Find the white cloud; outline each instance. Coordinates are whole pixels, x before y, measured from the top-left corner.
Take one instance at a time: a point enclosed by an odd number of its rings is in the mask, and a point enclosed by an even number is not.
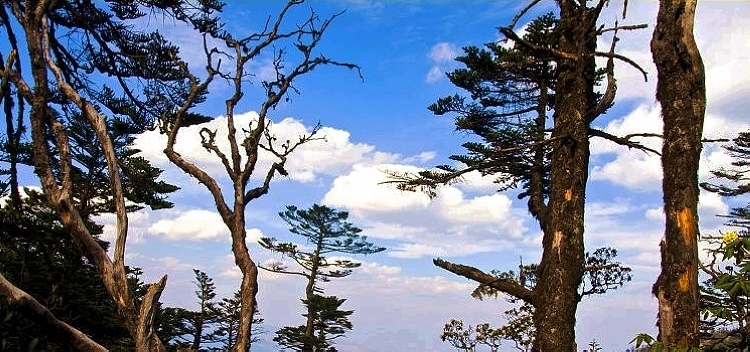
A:
[[[429,56],[434,63],[440,63],[449,62],[453,60],[457,55],[457,49],[452,43],[442,42],[432,46]]]
[[[652,208],[648,209],[645,213],[645,217],[650,220],[660,221],[664,221],[665,217],[664,211],[663,207],[658,207],[656,208]]]
[[[433,65],[426,76],[426,83],[433,83],[438,81],[444,77],[444,73],[451,64],[457,55],[457,49],[455,45],[445,42],[440,42],[432,47],[428,55],[433,63]]]
[[[363,212],[389,212],[405,210],[409,208],[426,208],[430,201],[429,196],[419,193],[400,191],[393,186],[380,183],[388,181],[384,171],[389,170],[399,172],[409,172],[414,173],[420,170],[419,168],[390,164],[382,164],[378,166],[369,166],[355,165],[350,173],[339,177],[334,180],[332,187],[324,197],[322,203],[337,206],[345,206],[357,215]]]
[[[443,69],[437,66],[433,66],[429,71],[426,76],[426,82],[431,83],[437,82],[438,81],[444,77],[444,74]]]
[[[214,210],[192,209],[183,211],[181,210],[174,209],[159,213],[165,215],[159,220],[150,225],[147,230],[151,235],[158,235],[170,240],[204,241],[205,240],[229,240],[229,232],[226,225],[219,214]],[[252,228],[246,230],[247,234],[246,237],[248,242],[253,243],[258,241],[264,234],[258,229]]]
[[[355,166],[351,173],[337,178],[329,192],[323,197],[323,203],[349,209],[353,221],[361,226],[369,237],[402,241],[387,252],[391,256],[403,258],[418,258],[424,256],[457,256],[512,248],[519,245],[526,229],[523,223],[527,212],[512,207],[513,203],[506,195],[498,193],[473,197],[468,196],[456,186],[443,186],[438,189],[437,196],[431,200],[427,195],[417,192],[398,191],[394,186],[381,184],[389,178],[383,171],[416,173],[422,169],[406,165],[389,164],[377,166]]]
[[[228,231],[219,214],[213,211],[198,209],[192,209],[181,213],[171,212],[177,216],[170,218],[166,218],[158,221],[149,227],[148,231],[153,234],[162,235],[166,238],[172,240],[199,240],[216,239],[223,235],[228,236]]]
[[[432,151],[426,151],[428,152],[423,152],[419,154],[403,159],[403,162],[408,164],[415,163],[424,163],[426,162],[434,159],[436,155],[436,152]]]

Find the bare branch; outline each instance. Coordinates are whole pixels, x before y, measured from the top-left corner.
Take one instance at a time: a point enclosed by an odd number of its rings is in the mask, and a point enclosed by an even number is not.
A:
[[[724,142],[729,142],[732,140],[725,138],[709,139],[705,139],[705,138],[700,141],[703,143],[715,143],[719,142],[723,143]]]
[[[535,305],[536,297],[533,291],[521,285],[517,282],[511,279],[498,278],[473,267],[464,265],[451,263],[438,258],[433,260],[434,265],[458,275],[477,282],[520,299],[533,305]]]
[[[641,72],[644,78],[644,81],[648,82],[648,73],[639,65],[631,59],[622,55],[614,53],[596,52],[595,51],[594,56],[601,57],[614,58],[622,61],[627,63]]]
[[[608,109],[613,104],[615,97],[617,88],[616,81],[614,77],[614,57],[616,44],[619,39],[617,36],[617,32],[618,26],[616,21],[615,26],[615,30],[612,39],[609,55],[611,55],[607,61],[606,69],[607,85],[605,92],[600,99],[587,121],[589,124]]]
[[[521,45],[536,52],[545,54],[552,57],[560,58],[564,59],[577,60],[578,58],[576,55],[558,50],[557,49],[541,47],[525,40],[518,36],[512,29],[505,27],[499,27],[498,30],[504,35],[508,38]]]
[[[306,274],[301,272],[287,271],[282,269],[278,269],[268,268],[264,266],[260,265],[258,267],[263,270],[270,272],[285,274],[288,274],[302,276],[306,278],[310,277]]]
[[[648,28],[648,24],[639,24],[635,25],[630,25],[618,26],[607,28],[598,29],[597,34],[602,34],[610,31],[625,30],[635,30]]]
[[[598,129],[590,128],[589,131],[589,135],[606,139],[629,148],[634,148],[648,153],[649,152],[657,155],[661,155],[660,152],[650,148],[643,145],[638,142],[630,140],[635,137],[655,137],[662,138],[662,135],[653,133],[642,133],[630,134],[623,137],[616,136]]]
[[[542,0],[532,0],[530,3],[519,12],[516,15],[507,27],[504,27],[514,31],[515,26],[520,19],[520,18],[534,6],[538,4]]]

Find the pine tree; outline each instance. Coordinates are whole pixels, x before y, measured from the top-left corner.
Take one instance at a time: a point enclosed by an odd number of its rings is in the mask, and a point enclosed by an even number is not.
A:
[[[288,224],[291,233],[304,237],[307,243],[312,243],[314,247],[310,252],[303,251],[296,243],[279,243],[275,238],[263,238],[258,242],[263,247],[291,258],[301,269],[297,271],[277,262],[261,268],[275,272],[303,276],[307,281],[303,303],[307,309],[305,326],[299,327],[287,327],[277,332],[277,337],[287,347],[300,343],[303,351],[323,351],[330,339],[343,335],[345,329],[351,329],[351,325],[346,318],[351,312],[337,310],[344,301],[332,296],[328,297],[320,295],[323,291],[319,283],[328,281],[333,278],[342,278],[350,275],[361,263],[346,259],[327,260],[327,256],[334,253],[347,254],[374,254],[385,250],[385,248],[376,246],[360,234],[362,230],[347,221],[349,212],[341,211],[315,204],[303,211],[295,206],[287,206],[287,210],[278,214]]]

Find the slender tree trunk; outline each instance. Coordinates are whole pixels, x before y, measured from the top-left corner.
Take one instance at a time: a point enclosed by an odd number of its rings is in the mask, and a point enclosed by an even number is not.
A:
[[[310,304],[314,294],[315,284],[319,268],[320,258],[320,253],[323,243],[323,236],[321,235],[318,239],[309,277],[305,292],[308,303],[308,309],[305,328],[305,335],[308,339],[307,342],[311,341],[314,336],[314,320],[316,313],[315,308]],[[313,350],[312,346],[305,346],[305,351],[311,351]]]
[[[246,235],[244,213],[244,206],[241,212],[235,212],[231,223],[227,223],[232,233],[232,248],[235,258],[235,263],[240,269],[243,275],[241,286],[241,300],[240,317],[236,339],[236,342],[232,349],[234,351],[249,351],[251,342],[253,313],[257,305],[256,300],[258,289],[258,270],[257,266],[250,256],[246,243]]]
[[[697,175],[701,150],[702,131],[706,104],[705,91],[705,73],[703,63],[693,36],[693,26],[697,0],[667,1],[661,0],[656,26],[651,43],[652,55],[658,71],[657,98],[661,104],[664,123],[664,141],[662,153],[664,210],[666,215],[665,237],[661,244],[662,271],[652,290],[659,303],[659,341],[664,343],[666,348],[682,348],[699,347],[699,323],[698,254],[697,237],[699,233],[697,207],[699,192]]]
[[[575,315],[580,297],[578,291],[584,270],[584,204],[589,162],[589,146],[588,125],[596,103],[593,88],[595,81],[595,64],[592,54],[595,50],[596,42],[595,26],[596,14],[592,9],[566,1],[560,1],[560,21],[557,27],[560,51],[573,54],[576,58],[559,58],[557,68],[556,105],[555,109],[553,138],[561,138],[553,146],[551,158],[551,177],[548,211],[540,220],[543,230],[543,253],[538,272],[539,280],[533,292],[537,298],[533,318],[538,333],[532,351],[561,351],[572,352],[577,350],[575,339]]]

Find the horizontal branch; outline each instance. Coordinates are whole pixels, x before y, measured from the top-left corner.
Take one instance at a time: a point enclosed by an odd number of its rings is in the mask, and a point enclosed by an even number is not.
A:
[[[639,24],[635,25],[632,25],[618,26],[607,28],[603,28],[598,30],[597,33],[600,34],[611,31],[624,30],[632,30],[643,29],[648,28],[648,24]]]
[[[631,138],[638,137],[655,137],[662,138],[662,135],[653,133],[641,133],[629,134],[623,137],[616,136],[598,129],[590,128],[588,135],[606,139],[629,148],[633,148],[647,152],[653,153],[657,155],[661,155],[661,153],[651,148],[647,147],[643,145],[638,142],[632,141]]]
[[[541,52],[545,53],[553,57],[567,59],[576,60],[579,58],[574,54],[565,52],[552,48],[542,47],[527,41],[518,36],[512,29],[505,27],[499,27],[498,30],[509,39],[510,39],[519,44],[534,51]]]
[[[517,282],[511,279],[506,279],[497,277],[470,266],[451,263],[438,258],[433,260],[434,265],[458,275],[469,279],[520,299],[533,305],[535,304],[535,295],[533,291],[523,286]]]

